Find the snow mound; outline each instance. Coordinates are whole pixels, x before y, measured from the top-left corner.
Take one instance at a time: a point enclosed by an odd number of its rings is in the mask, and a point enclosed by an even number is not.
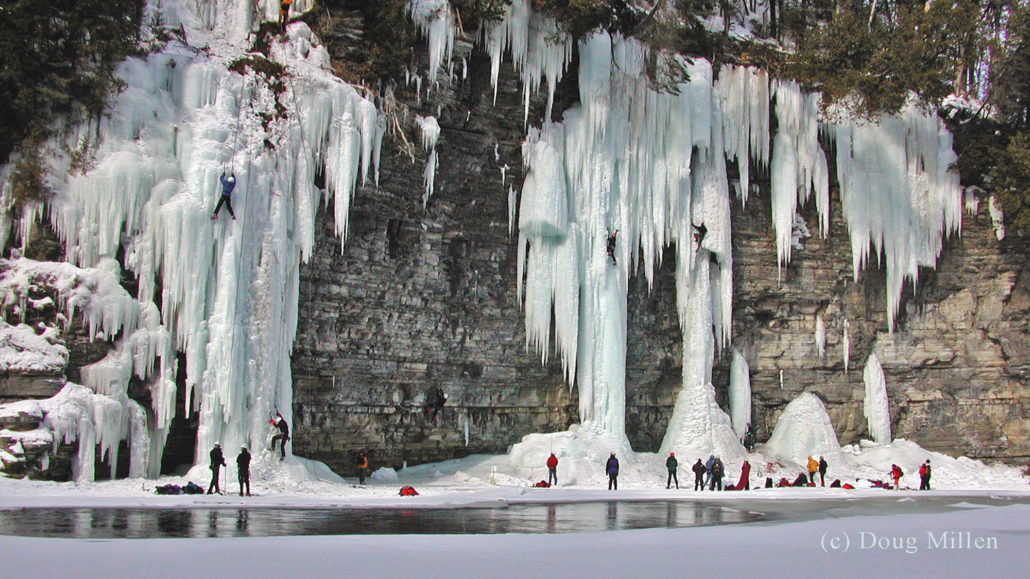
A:
[[[830,462],[844,462],[844,455],[829,416],[821,400],[814,393],[804,392],[787,405],[767,443],[760,445],[762,451],[772,457],[806,466],[808,456],[824,457]]]

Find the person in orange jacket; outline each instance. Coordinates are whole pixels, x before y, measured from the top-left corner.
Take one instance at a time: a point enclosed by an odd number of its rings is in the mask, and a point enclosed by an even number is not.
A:
[[[359,451],[356,462],[357,466],[359,480],[359,484],[363,485],[365,484],[365,480],[369,466],[369,461],[364,451]]]
[[[289,13],[293,0],[280,0],[279,24],[282,31],[285,31],[286,26],[289,21]]]
[[[815,475],[819,468],[819,463],[811,455],[808,458],[807,466],[810,482],[813,486],[815,482]]]
[[[552,452],[546,462],[546,465],[548,469],[548,483],[553,486],[558,486],[556,470],[558,464],[558,460],[555,454]]]

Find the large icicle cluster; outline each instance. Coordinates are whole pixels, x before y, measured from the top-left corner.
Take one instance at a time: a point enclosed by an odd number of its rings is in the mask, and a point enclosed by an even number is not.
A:
[[[723,66],[715,82],[710,64],[697,59],[689,67],[690,78],[675,95],[654,92],[643,82],[645,49],[637,42],[597,31],[578,45],[580,104],[565,112],[562,123],[550,123],[551,96],[541,128],[530,128],[522,151],[528,174],[523,185],[519,222],[519,291],[525,286],[527,340],[545,357],[551,352],[551,328],[569,385],[578,384],[581,420],[607,433],[623,434],[627,277],[639,264],[650,283],[665,246],[676,245],[677,304],[684,340],[683,384],[662,450],[700,447],[728,453],[739,449],[728,418],[716,405],[710,374],[716,348],[728,345],[732,303],[729,190],[725,159],[735,160],[740,178],[735,193],[743,205],[750,190],[750,163],[769,168],[772,181],[772,215],[779,264],[787,263],[798,241],[799,207],[814,198],[821,235],[828,236],[830,211],[828,162],[820,141],[820,131],[836,145],[838,179],[853,250],[856,278],[872,253],[887,260],[888,326],[892,329],[905,278],[914,282],[919,265],[934,265],[945,235],[959,228],[961,200],[957,177],[946,169],[954,158],[948,133],[938,119],[910,105],[901,115],[865,124],[847,119],[821,126],[819,95],[803,93],[795,81],[769,79],[767,73],[754,68]],[[500,58],[509,49],[528,96],[545,79],[551,92],[570,59],[570,42],[550,33],[554,24],[533,14],[526,0],[513,0],[503,20],[485,29],[486,49],[492,58],[495,87]],[[447,11],[428,12],[419,6],[440,0],[412,1],[414,19],[429,37],[432,72],[446,59],[453,35]],[[605,254],[605,238],[618,230],[614,264]],[[703,223],[708,231],[699,248],[691,237],[695,226]],[[822,350],[825,328],[816,337]],[[771,136],[772,114],[778,131]]]
[[[117,74],[127,84],[96,129],[84,126],[68,143],[93,142],[92,165],[83,173],[70,172],[69,159],[59,159],[51,178],[57,193],[49,208],[50,221],[64,242],[67,260],[83,267],[98,266],[124,250],[124,264],[139,280],[137,320],[126,327],[112,355],[83,374],[93,391],[120,399],[133,372],[149,382],[153,395],[154,456],[160,457],[164,430],[177,412],[199,412],[198,451],[202,456],[217,441],[227,448],[264,445],[269,414],[277,410],[291,421],[292,391],[289,358],[297,322],[300,263],[310,255],[314,242],[317,205],[332,198],[336,229],[343,241],[353,191],[377,163],[383,127],[374,104],[330,73],[328,53],[301,21],[273,40],[268,57],[286,67],[283,79],[268,78],[243,64],[228,70],[230,62],[244,56],[257,26],[251,0],[222,0],[204,3],[155,0],[147,10],[161,12],[165,26],[184,29],[189,46],[172,41],[162,51],[124,61]],[[236,220],[209,218],[219,195],[219,175],[231,172],[238,178],[233,198]],[[186,355],[187,408],[175,409],[176,350]],[[325,171],[326,192],[314,186],[316,174]],[[267,15],[272,2],[258,4]]]

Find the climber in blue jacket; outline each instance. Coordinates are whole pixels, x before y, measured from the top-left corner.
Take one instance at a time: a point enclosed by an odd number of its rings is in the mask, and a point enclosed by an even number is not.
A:
[[[222,189],[221,197],[218,202],[211,217],[212,220],[217,220],[219,211],[224,204],[234,221],[236,219],[231,204],[231,196],[236,184],[236,179],[234,174],[230,174],[227,179],[224,171],[220,178]]]

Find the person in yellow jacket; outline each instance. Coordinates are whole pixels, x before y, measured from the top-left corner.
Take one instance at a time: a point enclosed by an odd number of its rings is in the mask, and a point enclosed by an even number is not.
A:
[[[369,465],[368,459],[365,453],[362,450],[357,457],[357,467],[359,480],[359,484],[364,485],[365,478],[366,478]]]
[[[812,456],[808,456],[807,467],[809,475],[810,482],[814,485],[815,481],[815,475],[819,468],[819,462],[815,460]]]

